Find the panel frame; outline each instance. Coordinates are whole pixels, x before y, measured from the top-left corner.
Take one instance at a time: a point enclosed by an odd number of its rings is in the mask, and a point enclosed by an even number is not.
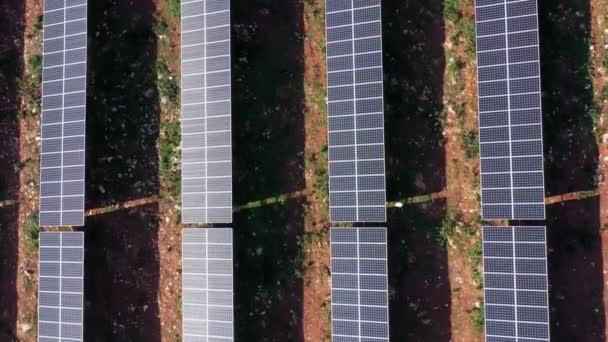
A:
[[[39,272],[38,276],[39,284],[37,300],[37,311],[38,317],[41,317],[40,311],[41,309],[42,292],[57,293],[59,300],[59,306],[43,306],[46,308],[58,308],[60,313],[59,322],[48,322],[37,319],[37,340],[46,339],[54,339],[58,341],[84,341],[84,311],[85,307],[84,302],[84,283],[86,274],[85,265],[85,243],[84,232],[69,232],[53,231],[49,232],[40,232],[39,256],[43,254],[40,253],[41,248],[59,248],[59,291],[41,291],[41,278],[52,277],[40,275],[44,269],[43,263],[53,263],[53,261],[44,261],[39,257],[38,262],[38,268]],[[67,292],[61,290],[61,280],[68,276],[63,276],[61,264],[65,263],[62,256],[63,250],[68,249],[81,249],[81,262],[76,262],[82,266],[82,273],[80,293],[80,308],[74,307],[63,307],[61,304],[63,294],[77,294],[79,293]],[[69,323],[69,325],[80,325],[80,339],[71,337],[67,338],[62,336],[61,326],[66,324],[61,319],[61,310],[64,308],[72,308],[80,310],[81,318],[80,324],[75,324]],[[57,324],[59,328],[58,332],[58,336],[54,336],[42,335],[40,327],[41,323]],[[64,236],[69,236],[81,238],[82,246],[63,246]],[[44,245],[42,242],[45,236],[57,236],[59,240],[59,245]]]
[[[207,11],[208,0],[193,0],[180,3],[180,26],[182,34],[180,36],[180,60],[182,73],[180,83],[180,95],[181,99],[180,110],[181,114],[180,118],[182,155],[181,162],[181,206],[182,223],[232,223],[233,217],[233,194],[232,173],[233,163],[232,150],[232,71],[231,60],[232,56],[231,47],[231,0],[225,0],[228,10],[212,11]],[[228,58],[228,68],[220,71],[210,71],[207,62],[210,58]],[[208,107],[211,103],[227,102],[228,114],[209,116]],[[213,88],[227,88],[228,100],[207,101],[207,97]],[[208,16],[227,12],[227,23],[223,25],[207,27]],[[209,130],[209,123],[212,118],[228,117],[228,129],[220,130]],[[230,175],[223,175],[209,176],[209,163],[224,164],[224,168],[229,168]],[[207,38],[207,31],[213,29],[221,29],[223,33],[227,33],[227,40],[209,42]],[[227,54],[221,55],[207,55],[209,46],[213,44],[227,44]],[[204,142],[199,146],[185,147],[185,135],[195,136],[200,135],[204,136]],[[215,74],[220,75],[227,73],[228,82],[215,86],[208,86],[209,76]],[[184,19],[188,19],[203,18],[202,27],[191,30],[184,30]],[[226,145],[213,145],[208,143],[210,134],[222,134],[230,142]],[[185,62],[194,62],[202,60],[202,72],[186,73]],[[192,58],[184,58],[185,48],[202,47],[202,57]],[[193,34],[198,33],[202,35],[202,43],[196,43],[184,45],[184,36],[189,33]],[[187,92],[201,93],[203,97],[203,102],[185,103],[185,96]],[[193,15],[185,15],[183,6],[202,6],[202,13]],[[186,149],[198,151],[203,156],[194,156],[194,160],[189,162],[185,160]],[[196,81],[201,81],[202,87],[189,87],[185,85],[184,81],[187,76]],[[209,150],[217,152],[224,149],[221,160],[209,160]],[[204,128],[194,128],[194,132],[186,132],[189,123],[193,121],[191,128],[197,125],[196,120],[202,121]],[[210,190],[210,179],[217,179],[214,184],[227,189],[217,190]],[[186,118],[184,114],[186,106],[193,106],[193,114]],[[194,183],[199,182],[202,189],[187,190],[194,185],[188,185],[188,180]],[[194,107],[203,105],[205,109],[197,109]],[[187,176],[189,172],[193,172],[197,175]]]
[[[209,321],[231,324],[231,337],[214,335],[226,341],[234,341],[235,337],[235,316],[234,295],[235,291],[234,284],[234,236],[232,228],[184,228],[182,231],[182,284],[182,336],[184,339],[188,336],[195,338],[207,339],[214,336],[209,334]],[[222,305],[209,305],[209,291],[201,288],[185,288],[185,275],[193,275],[204,276],[206,283],[208,287],[209,267],[209,260],[215,258],[210,258],[208,253],[210,245],[230,245],[230,279],[232,283],[232,287],[229,292],[230,294],[230,301],[231,321],[209,320],[209,306],[224,306]],[[208,325],[205,328],[205,334],[186,334],[186,328],[185,323],[194,319],[186,319],[186,305],[197,305],[205,308],[205,320],[194,320]],[[205,291],[205,304],[189,303],[184,300],[184,294],[187,289],[194,291]],[[190,258],[186,259],[184,256],[186,250],[185,245],[203,245],[205,249],[205,256],[202,258]],[[190,273],[186,272],[187,267],[185,264],[185,260],[204,261],[205,265],[205,273]],[[210,233],[229,233],[230,237],[230,242],[216,242],[210,243],[209,240]],[[204,242],[186,242],[185,234],[196,234],[198,239],[204,239]],[[226,292],[222,289],[215,289],[212,291],[221,292]]]
[[[85,183],[86,175],[86,137],[88,42],[88,1],[84,0],[68,6],[66,0],[59,8],[46,9],[51,4],[50,0],[45,0],[43,4],[44,11],[42,33],[43,37],[41,103],[41,143],[40,156],[41,160],[39,168],[40,174],[39,184],[41,190],[39,196],[39,225],[43,227],[60,226],[83,226],[86,195]],[[82,91],[66,91],[66,82],[83,79],[84,85]],[[63,180],[67,169],[80,168],[81,179]],[[67,68],[78,65],[84,68],[82,75],[71,77],[66,77]],[[46,84],[59,82],[61,81],[61,91],[50,95],[45,92]],[[60,166],[45,166],[45,156],[60,155]],[[83,31],[70,34],[66,32],[68,25],[84,21]],[[66,63],[66,55],[84,49],[84,57],[74,57],[79,61],[75,63]],[[45,98],[61,96],[61,103],[59,107],[47,108]],[[77,11],[84,7],[84,18],[66,20],[69,10]],[[62,63],[50,67],[46,65],[49,60],[49,55],[62,54]],[[61,125],[60,134],[56,137],[46,137],[47,127]],[[63,25],[63,33],[54,37],[46,37],[50,27]],[[75,112],[83,111],[81,120],[66,120],[66,109]],[[45,151],[45,146],[52,146],[50,141],[45,145],[46,140],[61,140],[59,151]],[[46,51],[51,40],[62,39],[61,49],[54,51]],[[66,135],[65,130],[67,125],[81,125],[82,128],[74,127],[83,133],[75,135]],[[81,163],[70,165],[63,165],[64,157],[69,154],[77,159],[82,159]],[[78,96],[83,105],[65,106],[66,99],[72,96]],[[55,23],[47,23],[47,16],[51,16],[62,11],[63,19]],[[61,111],[61,119],[57,122],[47,122],[51,116],[48,112]],[[52,177],[53,172],[48,169],[59,169],[59,180],[50,181],[42,180],[47,176]],[[50,77],[50,69],[62,68],[62,76],[56,79]],[[75,190],[76,194],[64,195],[64,188],[70,186],[80,187],[82,191]],[[64,143],[67,139],[78,140],[73,142],[79,148],[66,150]],[[78,36],[85,41],[75,41],[76,47],[66,48],[70,43],[69,38]],[[64,205],[72,206],[77,209],[64,209]],[[45,194],[43,188],[47,188],[50,194]]]
[[[332,227],[330,231],[330,263],[331,281],[331,327],[332,341],[336,342],[348,339],[359,340],[368,339],[376,341],[390,341],[390,308],[388,278],[388,232],[386,228],[382,227]],[[385,289],[379,290],[371,290],[373,292],[384,292],[384,301],[387,306],[361,305],[361,296],[362,292],[370,292],[369,289],[365,290],[361,288],[361,274],[368,276],[377,276],[382,277],[386,284]],[[362,313],[362,307],[375,308],[384,308],[384,313],[386,316],[386,322],[380,321],[369,321],[361,319]],[[359,254],[361,245],[384,245],[383,252],[385,256],[380,258],[362,257]],[[361,332],[362,330],[362,323],[382,325],[380,324],[386,324],[386,328],[384,331],[386,337],[371,336],[363,336]],[[357,288],[338,288],[335,284],[335,276],[340,275],[347,276],[352,274],[357,276]],[[361,260],[376,261],[383,263],[385,273],[380,272],[374,273],[361,273]],[[334,325],[339,322],[351,323],[358,325],[358,335],[340,334],[335,333]],[[357,294],[357,304],[336,303],[335,300],[337,291],[348,291],[352,292],[356,290]],[[336,306],[344,307],[357,306],[357,319],[340,319],[336,318]],[[333,255],[338,245],[356,245],[356,257],[338,257]],[[337,260],[351,261],[356,260],[357,273],[343,272],[337,272],[335,268]],[[361,231],[375,231],[380,232],[375,236],[383,235],[384,241],[380,242],[361,242]],[[356,236],[356,241],[334,241],[333,237],[337,230],[341,233],[350,232]],[[369,310],[368,313],[374,315]]]
[[[537,0],[527,1],[534,4],[536,9],[535,13],[521,16],[509,16],[508,11],[516,3],[505,0],[476,0],[475,7],[476,14],[475,25],[476,42],[477,80],[478,89],[481,89],[481,82],[496,82],[502,80],[506,81],[507,91],[501,94],[507,98],[507,123],[499,126],[508,128],[509,136],[507,141],[509,148],[509,156],[497,157],[483,156],[484,144],[494,144],[490,141],[482,142],[482,131],[494,126],[483,126],[481,118],[484,113],[498,113],[502,111],[482,111],[482,97],[478,92],[477,103],[480,118],[479,123],[480,177],[481,215],[484,220],[498,220],[502,219],[521,220],[542,220],[546,219],[545,196],[544,155],[543,125],[542,86],[542,75],[540,71],[540,43]],[[481,69],[489,66],[480,66],[480,54],[493,52],[505,52],[505,63],[501,64],[505,66],[506,74],[505,78],[480,81]],[[537,97],[538,103],[538,108],[512,108],[511,103],[512,97],[524,94]],[[513,127],[531,127],[540,126],[540,138],[530,139],[513,139]],[[527,47],[521,46],[509,47],[510,35],[521,33],[529,33],[534,32],[535,43]],[[538,72],[538,76],[522,77],[510,77],[510,66],[529,64],[534,66]],[[530,16],[535,20],[535,29],[519,31],[509,31],[509,21]],[[522,62],[509,62],[509,54],[516,50],[525,48],[533,49],[537,57],[533,60]],[[510,182],[508,187],[485,187],[484,182],[484,175],[499,175],[510,175]],[[479,50],[479,44],[481,37],[504,37],[505,48]],[[523,124],[513,124],[511,120],[516,112],[524,112],[533,110],[538,112],[538,122]],[[483,163],[485,158],[497,161],[508,158],[509,162],[508,172],[492,172],[483,170],[483,164],[489,165],[490,161]],[[540,174],[542,179],[537,186],[515,186],[513,176],[517,174],[533,176]],[[479,35],[480,24],[488,23],[494,21],[504,24],[504,32],[486,35]],[[540,152],[523,155],[513,155],[513,148],[518,142],[525,143],[525,147],[530,148],[534,144],[539,146]],[[479,20],[479,10],[485,8],[494,8],[501,10],[501,5],[504,13],[491,20]],[[520,81],[525,82],[526,78],[530,80],[526,85],[539,89],[529,93],[521,92],[511,93],[511,88],[513,81]],[[539,167],[534,167],[532,171],[514,171],[514,160],[518,159],[529,165],[536,162],[540,159]],[[488,199],[493,195],[501,196],[499,192],[505,193],[510,192],[507,202],[498,202]],[[527,202],[516,200],[517,197],[532,197],[532,201]],[[540,197],[542,192],[542,201],[533,199],[533,197]]]
[[[356,0],[350,0],[350,9],[333,10],[329,5],[333,2],[338,4],[338,0],[326,0],[325,17],[326,21],[325,34],[327,45],[350,41],[352,52],[333,56],[326,54],[326,77],[328,96],[326,100],[328,124],[327,128],[329,157],[328,156],[330,222],[386,222],[387,213],[385,140],[384,113],[385,102],[384,98],[383,63],[382,6],[379,0],[370,0],[371,5],[355,7]],[[357,72],[373,69],[379,69],[380,77],[379,81],[357,83]],[[381,110],[377,111],[358,113],[356,103],[367,100],[380,100]],[[358,136],[367,130],[381,132],[381,143],[358,143]],[[356,66],[357,57],[367,55],[371,56],[375,54],[380,54],[379,64],[368,68]],[[335,70],[330,70],[330,59],[352,57],[352,65],[351,69]],[[331,103],[353,103],[353,114],[341,115],[332,115]],[[381,146],[381,152],[377,158],[359,158],[359,149],[367,145]],[[376,9],[380,12],[379,19],[371,21],[356,21],[354,12]],[[380,126],[367,129],[358,128],[357,118],[380,116]],[[378,38],[379,44],[377,49],[356,53],[356,42]],[[341,100],[331,100],[331,90],[333,86],[337,89],[352,87],[352,98]],[[330,26],[329,15],[351,12],[350,24]],[[380,31],[378,35],[363,35],[363,37],[355,37],[357,26],[377,24]],[[366,162],[378,162],[382,164],[382,172],[378,174],[360,174],[358,168],[366,168],[362,164]],[[379,86],[380,97],[357,97],[358,88],[373,85]],[[347,73],[351,71],[352,80],[344,84],[330,85],[330,73]],[[332,119],[336,120],[347,117],[353,117],[353,127],[345,130],[332,130]],[[359,182],[365,177],[370,178],[381,177],[382,188],[361,189]],[[332,134],[352,132],[353,143],[332,145]],[[350,38],[343,40],[336,40],[330,39],[330,29],[351,28]],[[333,175],[332,165],[338,163],[353,164],[350,175]],[[342,160],[332,160],[333,149],[345,149],[352,149],[355,157]],[[372,204],[361,204],[360,197],[367,193],[372,195],[381,193],[382,203],[376,199],[371,199]],[[342,190],[331,190],[335,187],[339,187],[339,178],[348,182],[354,182],[354,189]],[[354,196],[354,204],[339,204],[339,193]]]
[[[551,337],[549,289],[549,276],[547,246],[547,231],[545,226],[483,226],[482,231],[482,249],[484,292],[484,334],[486,341],[490,342],[504,338],[508,338],[514,341],[527,341],[531,339],[539,341],[550,341]],[[536,276],[536,273],[521,273],[517,271],[517,260],[541,260],[544,268],[545,274],[537,274],[544,277],[544,286],[545,290],[540,290],[518,289],[517,276]],[[546,324],[546,333],[547,339],[543,338],[526,336],[519,336],[518,326],[522,321],[518,320],[519,307],[528,309],[532,308],[543,310],[546,317],[546,322],[523,321],[526,323],[539,325]],[[497,307],[513,307],[514,320],[506,320],[488,319],[488,306]],[[520,291],[533,292],[539,292],[544,294],[543,299],[546,305],[519,304],[517,297]],[[542,245],[544,257],[517,257],[517,246],[526,246],[527,244]],[[486,287],[488,274],[493,274],[499,276],[511,277],[514,285],[510,288],[505,287],[499,288],[490,288]],[[488,291],[508,291],[512,289],[513,295],[512,304],[506,303],[492,303],[488,304]],[[512,323],[514,327],[514,336],[509,336],[489,333],[488,321],[507,324]],[[512,257],[506,257],[488,256],[488,251],[485,245],[493,243],[508,245],[511,249]],[[491,272],[487,271],[487,260],[507,260],[511,262],[512,272]],[[542,241],[525,240],[516,238],[516,233],[527,229],[532,231],[537,234],[542,234]],[[487,240],[486,237],[488,232],[495,233],[500,232],[505,234],[505,239]]]

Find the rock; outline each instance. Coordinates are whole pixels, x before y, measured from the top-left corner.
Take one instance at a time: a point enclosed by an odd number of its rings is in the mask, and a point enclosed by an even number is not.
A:
[[[608,144],[608,133],[604,134],[602,136],[602,143],[606,144],[607,142]]]
[[[32,330],[32,325],[28,323],[19,323],[20,330],[24,333],[26,333],[31,330]]]

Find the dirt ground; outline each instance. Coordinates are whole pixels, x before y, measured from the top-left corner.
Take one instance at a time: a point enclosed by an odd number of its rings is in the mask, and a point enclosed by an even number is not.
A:
[[[325,91],[324,0],[232,1],[233,109],[235,236],[235,316],[237,341],[330,341],[330,281],[326,182],[327,174]],[[477,130],[475,65],[460,27],[444,17],[446,1],[384,0],[383,4],[386,152],[388,202],[406,204],[388,209],[391,338],[395,341],[483,341],[482,328],[476,323],[483,301],[478,275],[480,264],[473,253],[479,244],[478,157],[468,157],[462,134]],[[87,158],[87,262],[85,317],[87,341],[181,341],[181,267],[179,206],[165,194],[170,185],[161,170],[162,158],[159,152],[167,125],[177,121],[178,112],[168,108],[152,74],[162,60],[173,75],[179,73],[179,23],[167,15],[169,0],[101,1],[91,4],[90,31],[91,42]],[[546,170],[552,336],[559,341],[605,341],[608,330],[605,317],[608,252],[608,203],[606,114],[608,110],[608,28],[606,0],[540,1]],[[41,11],[42,0],[0,2],[0,37],[0,163],[9,166],[0,171],[0,243],[7,248],[0,249],[0,341],[36,341],[37,252],[30,234],[31,218],[37,209],[39,115],[17,115],[35,109],[18,96],[19,82],[30,56],[39,52],[40,40],[31,30]],[[466,20],[473,20],[472,1],[462,0],[460,9]],[[445,240],[437,232],[449,225],[452,233]],[[158,34],[160,20],[167,26]]]

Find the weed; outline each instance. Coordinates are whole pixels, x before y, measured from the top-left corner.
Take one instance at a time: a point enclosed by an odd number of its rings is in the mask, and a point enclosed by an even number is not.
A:
[[[167,188],[163,192],[164,197],[168,197],[175,201],[179,198],[180,180],[179,164],[180,156],[179,146],[180,144],[180,126],[179,122],[172,122],[166,121],[161,123],[161,139],[159,139],[160,169],[160,174]]]
[[[31,30],[29,36],[28,34],[28,39],[33,39],[37,37],[42,33],[43,27],[43,16],[39,14],[34,20],[32,24]]]
[[[179,21],[180,20],[181,8],[181,0],[168,0],[166,4],[166,12],[168,16],[174,18],[174,19]]]
[[[176,109],[179,105],[178,101],[179,97],[179,88],[177,78],[171,74],[166,64],[162,61],[158,61],[155,66],[157,77],[156,84],[159,94],[162,103],[166,103],[170,109]]]
[[[327,204],[329,199],[329,181],[327,165],[328,155],[328,148],[326,144],[322,149],[318,156],[319,160],[318,166],[315,172],[315,179],[314,190],[315,194],[321,203]]]
[[[25,223],[25,228],[26,238],[28,242],[32,248],[37,249],[39,241],[39,237],[41,230],[39,223],[39,216],[38,212],[34,212],[27,217]]]
[[[459,225],[461,225],[462,213],[457,210],[453,208],[448,208],[446,216],[442,221],[441,226],[435,228],[435,241],[440,245],[445,247],[450,239],[452,239]]]
[[[26,294],[31,294],[33,291],[33,286],[31,278],[26,274],[24,278],[23,279],[23,284]]]
[[[460,146],[464,153],[466,158],[470,159],[478,156],[479,152],[479,146],[476,131],[469,131],[467,132],[463,132],[459,134]]]
[[[455,23],[459,21],[461,19],[462,15],[461,9],[460,6],[460,0],[445,0],[444,7],[444,15],[445,19]]]
[[[477,239],[476,243],[472,248],[468,249],[468,258],[471,265],[472,277],[476,284],[478,289],[483,289],[483,276],[481,272],[482,263],[483,257],[482,244],[481,239]]]
[[[472,318],[474,327],[477,332],[482,333],[484,329],[485,314],[484,313],[484,305],[483,300],[481,297],[479,300],[479,306],[475,306],[472,310]]]

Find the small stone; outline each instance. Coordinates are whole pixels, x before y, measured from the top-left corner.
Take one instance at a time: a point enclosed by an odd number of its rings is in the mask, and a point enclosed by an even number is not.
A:
[[[28,323],[20,323],[19,326],[20,326],[20,330],[24,333],[26,333],[31,330],[32,330],[32,325]]]

